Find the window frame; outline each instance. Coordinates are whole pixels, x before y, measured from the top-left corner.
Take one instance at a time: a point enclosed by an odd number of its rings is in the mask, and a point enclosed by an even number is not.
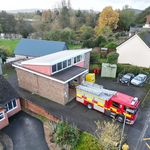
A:
[[[63,69],[63,65],[62,62],[58,62],[60,63],[57,63],[57,71],[59,71]],[[59,69],[59,64],[61,64],[61,69]]]
[[[17,102],[15,98],[14,100],[12,100],[9,102],[5,105],[6,107],[6,112],[11,112],[13,110],[17,108]],[[12,107],[12,109],[9,109],[9,104],[8,103],[11,103]],[[13,101],[16,101],[16,105],[15,107]]]
[[[68,67],[67,62],[67,60],[64,60],[62,63],[63,70],[64,69]],[[66,66],[64,68],[64,62]]]
[[[120,104],[116,102],[112,101],[112,102],[112,106],[116,108],[120,108]],[[117,104],[119,106],[113,105],[113,104]]]
[[[0,116],[4,117],[2,118],[0,118],[0,122],[1,121],[5,119],[5,116],[4,111],[2,112],[0,112]]]
[[[71,58],[67,60],[67,67],[72,66],[72,62]],[[69,62],[70,60],[70,64],[69,66]]]
[[[53,65],[52,66],[52,73],[57,71],[57,65],[55,64]],[[53,66],[56,66],[56,70],[54,72],[53,70]]]

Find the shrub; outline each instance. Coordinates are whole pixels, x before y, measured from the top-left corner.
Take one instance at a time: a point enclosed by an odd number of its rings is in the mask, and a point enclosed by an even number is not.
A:
[[[140,73],[149,74],[150,76],[150,69],[149,68],[145,68],[131,65],[127,64],[118,64],[117,67],[117,74],[121,73],[125,74],[124,73],[130,72],[136,74]]]
[[[108,54],[107,57],[107,63],[114,64],[116,64],[119,56],[119,54],[115,52],[112,52]]]
[[[93,38],[91,38],[87,40],[84,40],[82,44],[82,48],[91,48],[95,47],[95,42]]]
[[[106,48],[115,50],[117,46],[117,44],[113,42],[111,42],[106,45],[105,46]]]
[[[59,122],[56,127],[56,131],[54,137],[55,142],[60,146],[62,147],[69,146],[72,148],[74,148],[76,146],[79,139],[79,130],[75,127],[70,126],[68,123],[64,122]]]
[[[91,64],[98,63],[99,63],[100,59],[100,54],[99,54],[95,52],[91,52],[90,58],[90,62]]]
[[[7,56],[7,50],[4,48],[0,47],[0,56],[2,60],[3,63],[6,62]]]
[[[98,142],[97,138],[90,134],[86,132],[82,132],[80,136],[80,138],[79,142],[75,148],[73,149],[76,150],[102,150]]]
[[[107,41],[105,37],[104,36],[100,36],[96,38],[95,42],[95,46],[96,46],[99,47],[97,46],[104,47],[106,45]]]

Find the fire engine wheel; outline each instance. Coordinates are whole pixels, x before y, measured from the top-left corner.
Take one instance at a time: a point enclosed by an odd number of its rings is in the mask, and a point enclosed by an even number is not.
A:
[[[116,117],[117,121],[118,121],[122,123],[124,121],[124,117],[120,116],[118,116]]]
[[[87,104],[87,107],[88,109],[92,109],[93,107],[91,104]]]

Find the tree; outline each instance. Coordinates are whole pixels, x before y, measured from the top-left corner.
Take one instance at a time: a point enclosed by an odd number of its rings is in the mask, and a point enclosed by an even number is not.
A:
[[[3,31],[1,23],[0,26],[0,33],[4,32]]]
[[[111,64],[116,64],[119,56],[119,54],[115,52],[112,52],[108,54],[107,57],[107,62]]]
[[[136,17],[135,12],[126,5],[126,6],[123,7],[122,11],[119,11],[119,16],[118,29],[126,31],[127,29],[128,31],[131,25],[133,26],[135,22]]]
[[[112,30],[117,28],[117,24],[119,20],[119,14],[115,9],[114,11],[110,5],[109,7],[105,7],[101,13],[100,13],[98,21],[98,26],[97,24],[96,31],[98,35],[99,35],[105,27],[108,27]]]
[[[136,19],[136,23],[141,24],[145,24],[146,22],[146,16],[150,15],[150,6],[147,8],[139,14],[138,14]]]
[[[3,11],[1,12],[0,13],[0,22],[2,30],[4,33],[15,33],[16,20],[15,19],[13,15],[9,14],[4,11]]]
[[[0,47],[0,56],[2,59],[2,63],[5,63],[7,58],[7,52],[6,48],[2,47]]]
[[[66,42],[68,44],[70,44],[75,38],[75,34],[73,30],[69,28],[65,28],[65,29],[61,31],[60,40]]]
[[[17,33],[21,34],[24,38],[27,38],[28,35],[33,32],[33,28],[31,24],[29,22],[25,21],[21,18],[20,18],[17,23],[16,28]]]
[[[99,120],[97,123],[96,121],[96,124],[97,128],[96,133],[98,137],[99,142],[103,149],[106,150],[117,150],[117,147],[116,147],[119,143],[121,139],[121,132],[120,127],[119,125],[114,123],[114,121],[110,122],[106,122],[105,120],[102,124]]]
[[[95,46],[98,47],[104,47],[106,45],[107,41],[105,37],[100,35],[100,36],[97,37],[95,41]]]
[[[80,35],[81,41],[87,40],[93,37],[94,37],[95,33],[94,35],[94,29],[93,28],[89,26],[83,25],[82,27],[81,25],[80,31]]]
[[[61,6],[62,5],[60,9],[60,13],[59,17],[60,21],[59,23],[60,23],[62,28],[65,28],[70,26],[70,3],[68,2],[67,4],[65,0],[62,0]]]

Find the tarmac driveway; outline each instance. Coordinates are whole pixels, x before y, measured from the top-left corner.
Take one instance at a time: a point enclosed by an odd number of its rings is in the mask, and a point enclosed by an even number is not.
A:
[[[11,138],[13,142],[14,150],[48,150],[48,148],[47,144],[45,140],[43,127],[42,122],[35,118],[23,112],[21,112],[10,118],[10,122],[9,126],[8,126],[2,130],[5,134],[6,134]]]

